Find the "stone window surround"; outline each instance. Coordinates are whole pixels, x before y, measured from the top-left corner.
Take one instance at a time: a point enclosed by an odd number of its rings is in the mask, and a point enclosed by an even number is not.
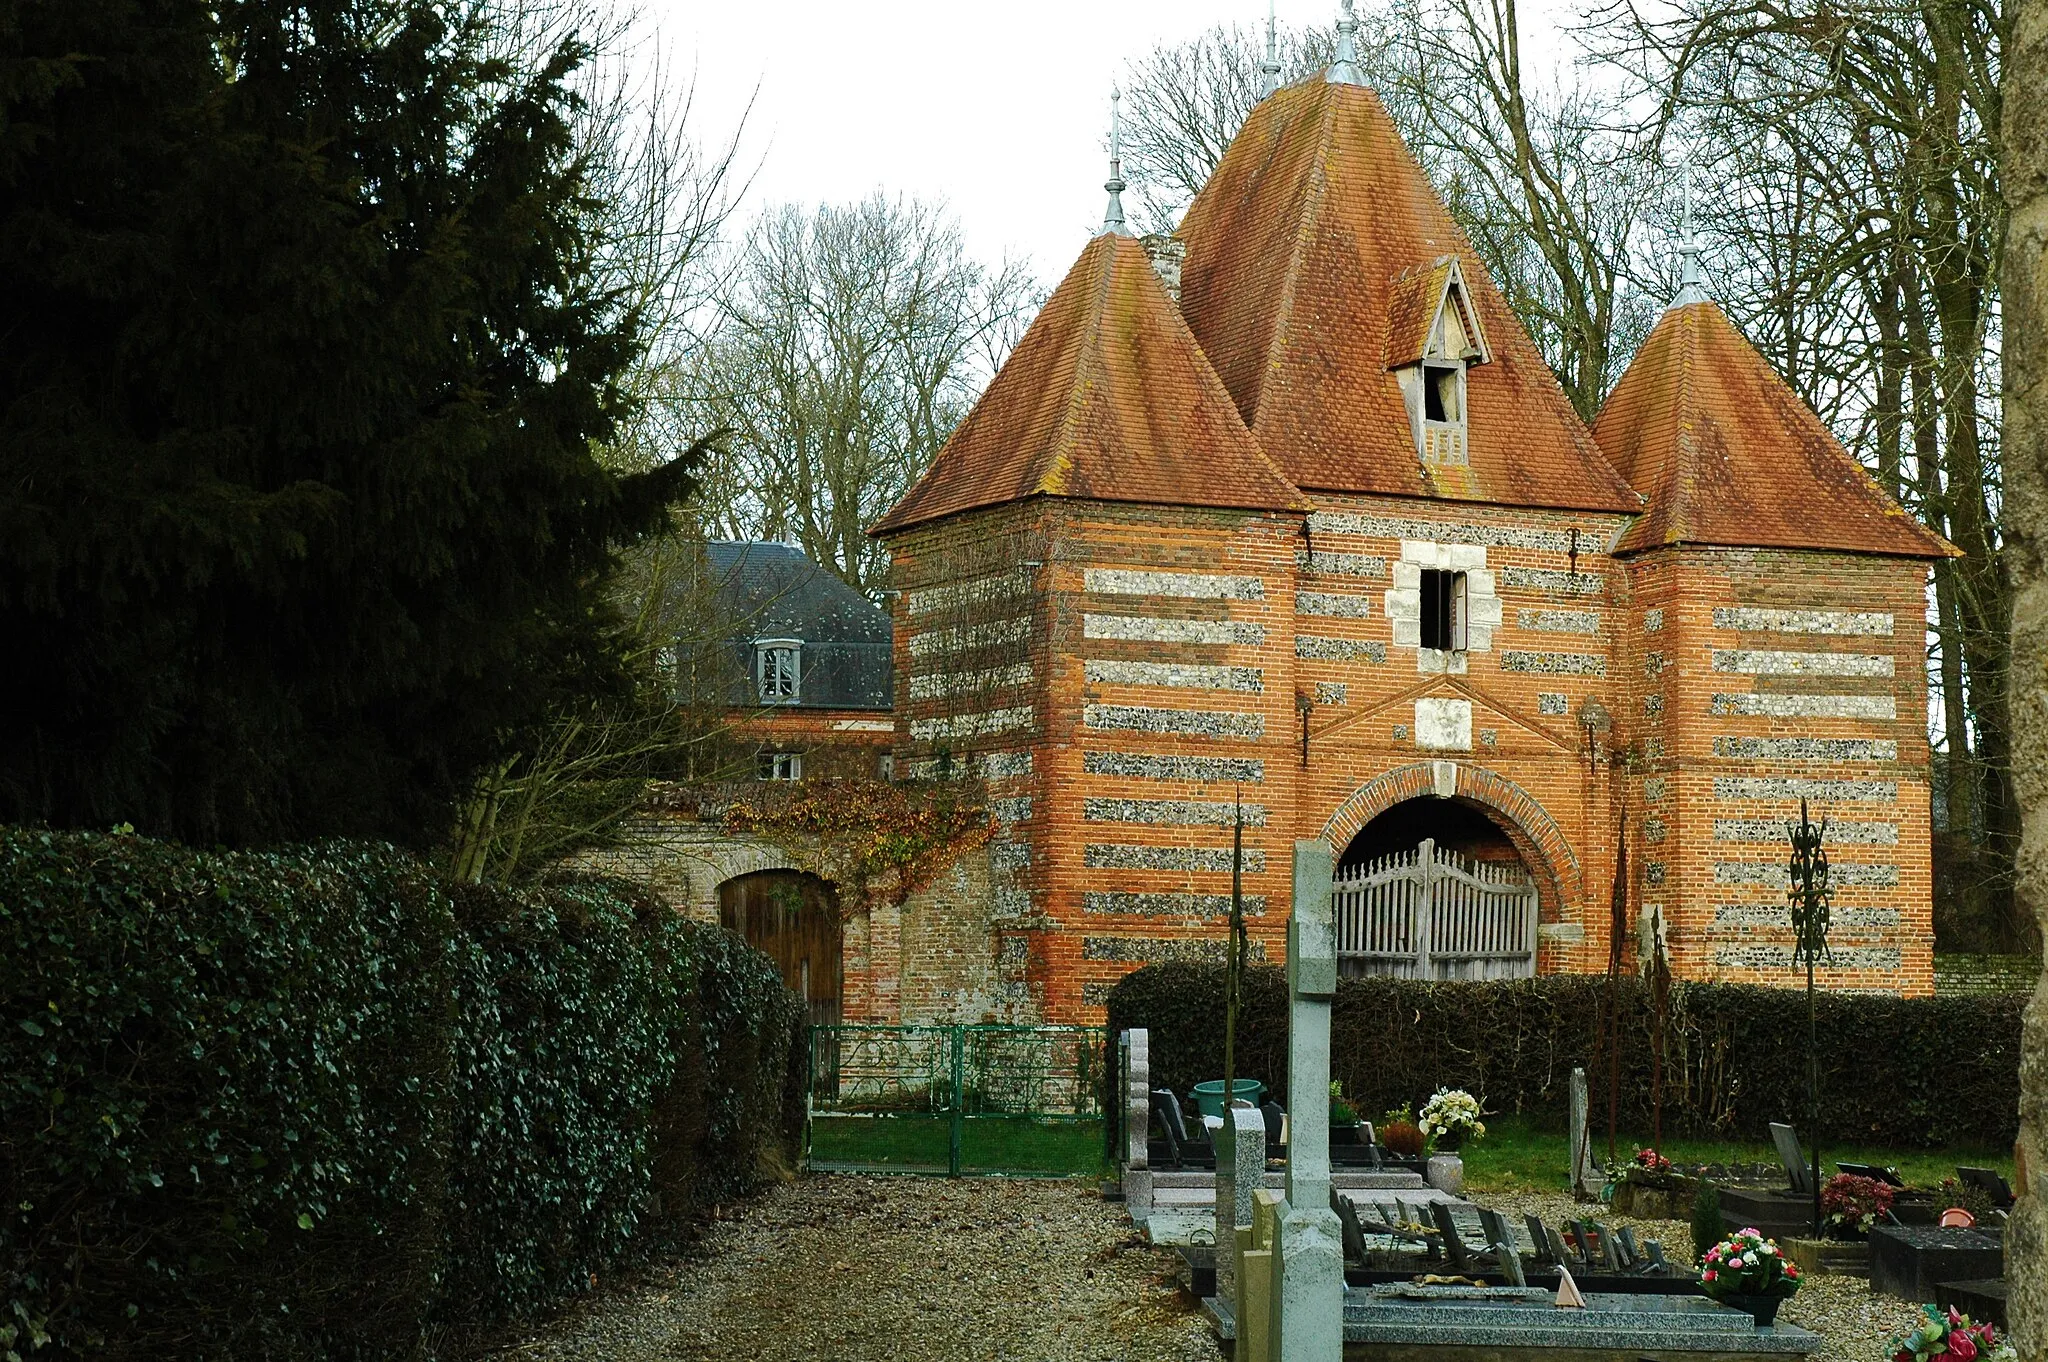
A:
[[[1392,627],[1392,645],[1416,650],[1418,674],[1466,674],[1469,653],[1491,651],[1493,630],[1501,625],[1503,616],[1494,573],[1486,568],[1486,547],[1479,545],[1446,544],[1430,541],[1402,539],[1400,559],[1391,565],[1393,585],[1385,594],[1385,611]],[[1466,648],[1460,652],[1421,648],[1421,573],[1426,569],[1462,572],[1466,578]]]

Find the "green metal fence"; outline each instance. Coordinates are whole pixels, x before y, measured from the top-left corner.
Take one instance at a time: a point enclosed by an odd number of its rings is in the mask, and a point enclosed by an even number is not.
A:
[[[807,1160],[812,1169],[879,1169],[939,1173],[1088,1172],[1075,1164],[1099,1158],[1102,1145],[1105,1037],[1101,1028],[1021,1025],[897,1026],[843,1024],[812,1026],[809,1050]]]

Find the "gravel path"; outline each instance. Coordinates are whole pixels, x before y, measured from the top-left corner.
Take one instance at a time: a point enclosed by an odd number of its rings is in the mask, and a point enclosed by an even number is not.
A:
[[[768,1362],[1217,1362],[1223,1355],[1175,1277],[1176,1256],[1144,1246],[1119,1204],[1102,1202],[1093,1181],[961,1180],[821,1175],[773,1189],[709,1231],[690,1260],[654,1272],[647,1281],[599,1296],[503,1357],[521,1362],[666,1362],[712,1358]],[[1871,1294],[1862,1278],[1810,1278],[1779,1315],[1828,1339],[1820,1362],[1886,1362],[1885,1339],[1913,1323],[1914,1305]],[[1504,1191],[1479,1194],[1479,1200],[1519,1221],[1529,1211],[1554,1224],[1589,1210],[1560,1193]],[[1685,1222],[1636,1220],[1595,1212],[1606,1222],[1661,1241],[1672,1260],[1690,1259],[1690,1232]]]
[[[623,1362],[716,1358],[736,1362],[978,1362],[1215,1362],[1221,1355],[1189,1296],[1174,1284],[1175,1256],[1143,1245],[1120,1205],[1101,1201],[1095,1181],[960,1180],[820,1175],[771,1190],[747,1205],[736,1219],[712,1226],[689,1261],[655,1272],[647,1282],[600,1296],[504,1358]]]

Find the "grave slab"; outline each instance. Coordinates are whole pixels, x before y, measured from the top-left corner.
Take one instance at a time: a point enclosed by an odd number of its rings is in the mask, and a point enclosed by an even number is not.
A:
[[[1941,1283],[1992,1279],[2003,1275],[2003,1241],[1979,1230],[1928,1226],[1878,1226],[1869,1233],[1871,1291],[1922,1302],[1934,1300]]]

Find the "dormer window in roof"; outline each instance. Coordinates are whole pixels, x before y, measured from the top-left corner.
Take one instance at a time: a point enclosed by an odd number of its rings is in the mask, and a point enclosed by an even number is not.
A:
[[[756,641],[756,676],[759,700],[764,704],[795,704],[800,702],[802,641],[793,639],[765,639]]]
[[[1390,300],[1389,363],[1401,387],[1409,414],[1418,458],[1425,465],[1469,465],[1467,383],[1468,368],[1491,359],[1482,327],[1455,257],[1442,257],[1420,270],[1408,272],[1395,280]]]

